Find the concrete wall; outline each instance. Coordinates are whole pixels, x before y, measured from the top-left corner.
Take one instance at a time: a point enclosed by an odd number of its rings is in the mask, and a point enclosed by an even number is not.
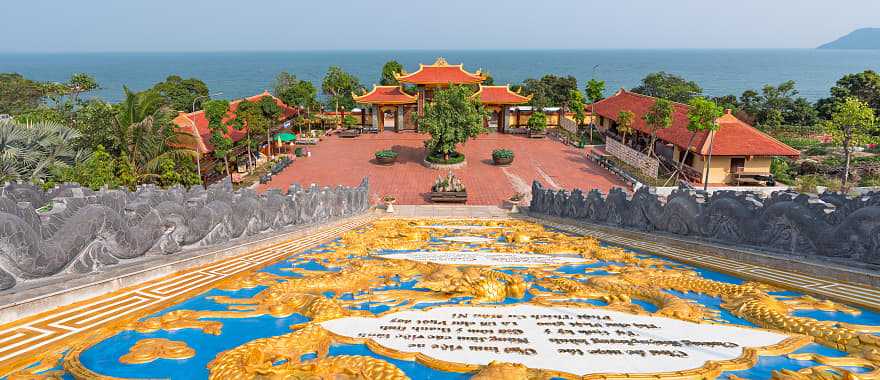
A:
[[[880,269],[880,192],[872,192],[853,199],[837,193],[826,193],[816,198],[790,191],[779,191],[766,198],[751,192],[717,191],[710,196],[679,189],[664,199],[650,193],[647,188],[641,188],[630,197],[620,189],[613,189],[605,196],[595,190],[586,194],[576,189],[572,191],[545,189],[536,181],[532,188],[531,212],[644,231],[660,232],[797,256],[812,256],[830,259],[849,265]]]

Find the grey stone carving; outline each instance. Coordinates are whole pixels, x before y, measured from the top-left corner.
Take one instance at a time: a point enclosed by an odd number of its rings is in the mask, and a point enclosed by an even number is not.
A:
[[[545,189],[536,180],[532,187],[531,212],[645,231],[656,231],[801,256],[820,256],[858,264],[880,265],[880,192],[873,192],[857,197],[849,197],[835,193],[825,193],[817,197],[790,191],[776,192],[765,198],[751,192],[719,191],[709,196],[689,190],[676,190],[664,200],[643,187],[630,196],[617,187],[604,196],[595,189],[586,195],[577,189],[572,191]]]
[[[286,195],[275,189],[259,194],[252,190],[231,191],[229,182],[215,184],[206,189],[197,186],[190,189],[176,188],[166,190],[152,186],[143,186],[132,192],[125,190],[107,190],[95,191],[72,184],[64,184],[46,192],[30,184],[7,184],[0,188],[0,290],[10,289],[23,281],[47,278],[55,275],[72,273],[87,274],[101,271],[106,267],[148,255],[171,255],[193,247],[203,247],[294,225],[317,223],[358,214],[369,209],[368,182],[365,178],[359,187],[320,188],[314,185],[308,188],[292,185]]]

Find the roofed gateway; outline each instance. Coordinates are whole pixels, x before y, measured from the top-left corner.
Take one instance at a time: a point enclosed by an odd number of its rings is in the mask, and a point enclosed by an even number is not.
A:
[[[440,56],[433,64],[420,64],[419,69],[411,73],[402,72],[394,75],[401,85],[395,86],[376,86],[368,93],[353,97],[356,102],[370,106],[373,129],[381,131],[385,129],[387,120],[392,120],[391,124],[395,131],[415,130],[416,126],[411,117],[413,113],[423,114],[425,103],[431,101],[436,90],[455,85],[474,85],[479,86],[474,96],[479,99],[490,113],[490,117],[485,120],[485,125],[503,131],[509,127],[509,106],[527,103],[532,98],[511,91],[509,85],[501,86],[485,86],[481,84],[488,78],[481,71],[471,72],[465,69],[463,64],[450,64]]]

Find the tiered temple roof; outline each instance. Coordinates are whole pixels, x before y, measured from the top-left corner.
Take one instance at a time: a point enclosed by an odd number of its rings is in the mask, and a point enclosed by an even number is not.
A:
[[[404,84],[427,85],[469,84],[478,84],[483,82],[487,78],[479,72],[472,73],[464,70],[463,64],[454,65],[448,64],[444,58],[440,57],[431,65],[420,64],[419,68],[416,72],[409,74],[397,74],[395,76],[399,82]]]
[[[760,131],[738,119],[728,109],[723,116],[717,119],[720,129],[716,132],[698,132],[691,145],[691,150],[702,155],[708,155],[709,143],[712,139],[712,155],[719,156],[799,156],[799,151]],[[597,102],[594,106],[595,114],[616,122],[620,111],[629,111],[635,114],[631,128],[648,134],[652,133],[641,115],[646,114],[655,102],[656,98],[631,92],[621,89],[615,95]],[[692,133],[687,129],[689,106],[681,103],[673,103],[673,121],[671,127],[657,131],[656,136],[660,139],[673,144],[683,149],[687,149]]]
[[[512,105],[525,103],[531,100],[532,96],[523,96],[511,90],[508,85],[500,86],[488,86],[480,85],[479,90],[472,96],[477,99],[482,103],[490,105]]]
[[[357,103],[368,104],[413,104],[417,102],[417,96],[408,94],[399,86],[378,86],[374,85],[372,91],[360,96],[353,96],[353,98]]]
[[[180,112],[173,120],[173,122],[181,132],[188,134],[194,137],[192,143],[181,144],[202,153],[208,153],[213,151],[213,146],[210,144],[211,132],[208,121],[203,110],[191,113]],[[272,97],[281,109],[282,113],[279,119],[284,120],[290,119],[298,113],[298,109],[289,106],[279,99],[271,95],[268,91],[246,98],[250,102],[259,100],[267,96]],[[234,141],[238,141],[247,135],[247,126],[239,130],[232,127],[228,127],[227,135]],[[224,119],[224,122],[235,118],[235,111],[242,100],[239,99],[231,102],[229,106],[230,111]]]

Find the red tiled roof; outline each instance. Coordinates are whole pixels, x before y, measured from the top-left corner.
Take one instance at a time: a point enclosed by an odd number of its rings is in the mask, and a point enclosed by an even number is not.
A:
[[[713,134],[712,154],[720,156],[798,156],[800,152],[769,136],[740,120],[728,112],[717,120],[721,128]],[[642,118],[654,103],[656,99],[652,97],[634,93],[622,89],[614,95],[595,103],[594,108],[597,115],[616,121],[620,111],[629,111],[634,112],[633,129],[650,134],[650,129]],[[687,130],[689,105],[673,102],[673,121],[671,127],[657,131],[658,138],[684,149],[688,146],[691,136],[691,132]],[[692,150],[704,155],[708,153],[708,132],[700,132],[695,137],[691,146]]]
[[[196,137],[195,142],[195,147],[201,153],[208,153],[213,151],[213,147],[210,143],[211,133],[208,121],[203,110],[192,113],[180,113],[173,121],[177,126],[186,132]],[[282,109],[282,114],[278,120],[287,120],[293,117],[298,113],[298,109],[287,105],[284,102],[265,91],[264,93],[249,97],[247,100],[253,102],[261,99],[266,96],[271,96]],[[235,143],[246,136],[247,128],[246,126],[239,131],[229,126],[227,134]],[[242,100],[241,99],[230,102],[230,111],[224,121],[227,121],[235,117],[234,112]]]
[[[420,68],[415,72],[411,74],[407,74],[395,75],[400,83],[429,85],[454,84],[479,84],[486,78],[478,72],[474,73],[467,72],[463,68],[463,64],[453,65],[448,64],[441,56],[434,64],[430,65],[420,64]]]
[[[372,91],[360,96],[352,96],[357,103],[370,104],[409,104],[417,102],[417,96],[408,94],[399,86],[378,86],[374,85]]]
[[[522,104],[530,101],[531,96],[523,96],[510,90],[509,85],[501,86],[488,86],[480,85],[480,89],[472,96],[479,99],[482,104]]]

